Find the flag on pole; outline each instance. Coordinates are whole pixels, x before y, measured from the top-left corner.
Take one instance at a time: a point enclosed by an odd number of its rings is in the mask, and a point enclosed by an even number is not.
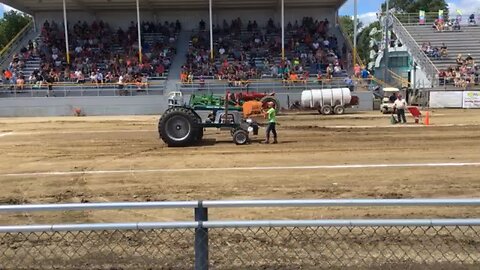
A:
[[[419,12],[419,23],[420,25],[424,25],[425,23],[425,11],[421,10]]]
[[[444,11],[443,10],[439,10],[438,13],[438,18],[439,22],[443,23],[442,22],[444,21],[443,14],[444,16]]]

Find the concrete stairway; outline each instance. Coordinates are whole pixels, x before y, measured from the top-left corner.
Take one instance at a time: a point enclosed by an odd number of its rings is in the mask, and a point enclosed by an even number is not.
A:
[[[455,60],[458,54],[462,54],[464,59],[469,54],[471,54],[472,58],[478,62],[480,61],[480,26],[463,26],[459,32],[438,32],[429,25],[421,26],[418,25],[414,26],[404,26],[420,47],[425,42],[430,42],[433,47],[441,47],[443,41],[448,48],[448,57],[440,59],[431,58],[432,61],[439,70],[445,69],[455,65]]]
[[[38,55],[34,55],[32,54],[29,59],[28,58],[25,62],[25,66],[22,70],[22,72],[27,78],[32,74],[34,70],[39,70],[41,66],[41,59]],[[39,37],[35,38],[35,39],[37,43],[40,47],[41,42],[41,38]]]
[[[167,79],[166,88],[165,93],[176,90],[176,87],[180,80],[181,67],[186,61],[186,55],[188,51],[189,41],[191,36],[191,32],[187,31],[183,31],[178,34],[177,41],[176,54],[172,62]]]

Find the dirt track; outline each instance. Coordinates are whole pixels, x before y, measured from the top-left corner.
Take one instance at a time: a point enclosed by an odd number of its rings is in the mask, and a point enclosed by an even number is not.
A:
[[[480,197],[480,166],[450,167],[356,168],[301,169],[161,172],[134,172],[143,169],[214,168],[280,166],[310,166],[322,165],[480,162],[480,112],[473,110],[441,110],[432,112],[432,126],[390,126],[388,117],[375,112],[351,114],[340,117],[303,114],[290,114],[279,117],[279,145],[260,145],[257,140],[247,146],[234,146],[228,132],[207,130],[204,145],[187,148],[166,148],[159,139],[156,131],[157,117],[149,116],[61,118],[0,118],[0,184],[2,188],[0,204],[33,203],[222,199],[362,198]],[[350,209],[331,208],[327,209],[285,209],[213,210],[210,219],[271,218],[384,217],[426,217],[479,217],[480,209],[470,208],[451,209],[445,208],[422,209],[414,208],[372,209],[368,208]],[[37,214],[30,216],[10,216],[8,223],[43,222],[75,222],[82,221],[109,222],[131,220],[140,221],[191,220],[192,214],[190,210],[170,211],[124,211],[121,216],[115,211],[74,213]],[[99,170],[133,170],[127,173],[59,175],[6,175],[43,172],[94,171]]]

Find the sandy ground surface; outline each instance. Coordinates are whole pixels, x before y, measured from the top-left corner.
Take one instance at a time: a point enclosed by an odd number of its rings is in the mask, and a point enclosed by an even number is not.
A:
[[[441,166],[418,167],[278,169],[263,170],[161,171],[153,172],[135,171],[149,169],[176,169],[254,167],[272,166],[276,167],[363,164],[441,163],[480,162],[480,110],[436,110],[431,112],[431,126],[413,125],[390,125],[389,118],[376,112],[348,114],[343,116],[323,116],[305,113],[293,113],[279,116],[279,145],[263,145],[258,143],[262,138],[254,139],[251,145],[237,146],[232,143],[228,131],[206,130],[203,145],[186,148],[167,148],[157,136],[157,116],[17,118],[0,118],[0,204],[37,203],[183,200],[359,198],[465,198],[480,197],[480,166],[445,167]],[[444,217],[479,217],[480,209],[469,207],[447,208],[382,208],[210,209],[210,219],[275,219],[294,218],[313,219],[317,218]],[[142,210],[67,212],[3,215],[2,224],[88,222],[152,221],[192,220],[192,209],[159,211]],[[54,175],[34,175],[41,172],[74,172],[128,170],[128,172],[85,173]]]

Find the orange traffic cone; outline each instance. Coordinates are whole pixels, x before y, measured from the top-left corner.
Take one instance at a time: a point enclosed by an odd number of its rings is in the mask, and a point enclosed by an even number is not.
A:
[[[425,115],[425,118],[424,123],[426,126],[430,125],[430,121],[429,117],[430,119],[429,115],[429,111],[427,111]]]

